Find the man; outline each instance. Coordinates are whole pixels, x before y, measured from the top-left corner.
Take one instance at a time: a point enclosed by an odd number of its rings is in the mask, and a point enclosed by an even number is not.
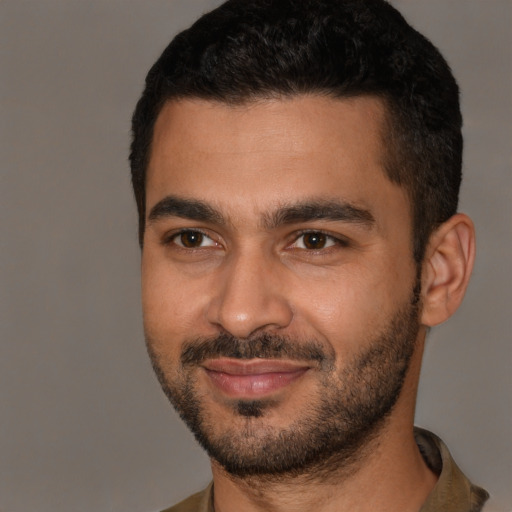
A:
[[[439,511],[480,511],[488,494],[465,478],[438,437],[413,426],[415,399],[427,329],[449,318],[462,301],[474,261],[474,231],[471,219],[457,211],[462,145],[458,87],[444,59],[428,40],[409,27],[398,12],[382,0],[229,0],[174,39],[150,71],[133,119],[132,178],[139,212],[144,320],[147,347],[156,373],[167,396],[212,459],[213,484],[169,511]]]

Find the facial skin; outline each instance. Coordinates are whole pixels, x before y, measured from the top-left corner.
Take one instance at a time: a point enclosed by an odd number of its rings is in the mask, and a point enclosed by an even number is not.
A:
[[[363,443],[375,435],[389,415],[412,414],[413,400],[404,411],[395,405],[419,335],[418,306],[414,291],[418,271],[413,261],[410,206],[405,191],[387,179],[383,170],[385,155],[380,131],[384,113],[379,101],[372,98],[341,100],[310,96],[260,102],[237,107],[195,99],[167,103],[156,124],[146,188],[148,210],[142,265],[144,323],[148,348],[163,388],[213,457],[237,475],[298,470],[301,463],[315,465],[335,448],[337,464],[350,463]]]

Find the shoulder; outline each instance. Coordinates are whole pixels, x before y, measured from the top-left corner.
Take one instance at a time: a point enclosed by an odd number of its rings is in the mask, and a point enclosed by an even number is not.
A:
[[[212,510],[210,506],[211,501],[212,489],[212,483],[207,488],[202,491],[192,495],[184,500],[173,506],[162,511],[163,512],[211,512]]]

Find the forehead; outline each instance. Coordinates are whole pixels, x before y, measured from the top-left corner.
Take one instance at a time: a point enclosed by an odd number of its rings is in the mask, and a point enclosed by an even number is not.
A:
[[[169,194],[197,198],[222,206],[244,209],[248,203],[265,208],[268,204],[288,203],[313,197],[347,200],[365,208],[380,197],[380,204],[390,203],[385,198],[388,193],[405,195],[402,190],[390,182],[384,171],[386,153],[382,135],[386,112],[382,101],[373,97],[360,97],[341,100],[322,96],[299,96],[291,98],[255,101],[247,104],[233,106],[218,102],[195,99],[171,101],[165,105],[156,122],[147,179],[147,209]]]
[[[380,159],[383,148],[381,135],[385,117],[385,107],[383,101],[375,97],[367,96],[343,99],[311,95],[279,99],[261,99],[238,105],[231,105],[221,102],[196,99],[186,99],[169,101],[164,105],[155,125],[152,148],[175,147],[186,145],[179,150],[188,150],[192,153],[212,152],[226,154],[247,151],[287,151],[291,153],[301,153],[324,152],[329,149],[333,150],[350,145],[355,152],[364,149],[366,155],[370,149]]]

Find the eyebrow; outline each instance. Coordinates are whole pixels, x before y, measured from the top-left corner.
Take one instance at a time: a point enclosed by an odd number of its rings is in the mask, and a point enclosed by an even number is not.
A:
[[[311,200],[289,205],[283,205],[273,213],[264,217],[264,226],[270,229],[283,225],[315,221],[315,220],[338,221],[360,224],[365,227],[370,228],[375,224],[375,219],[369,210],[365,209],[343,201],[333,200]]]
[[[167,217],[178,217],[193,220],[218,224],[225,224],[225,220],[221,213],[211,206],[202,201],[191,199],[181,198],[174,196],[167,196],[156,204],[151,210],[148,216],[149,224]]]
[[[262,224],[266,229],[274,229],[280,226],[318,220],[339,221],[354,223],[370,228],[375,224],[375,219],[369,210],[359,207],[344,201],[334,200],[315,199],[291,204],[280,205],[274,212],[263,215]],[[152,207],[148,216],[148,222],[152,223],[167,217],[175,217],[221,225],[227,224],[226,218],[215,208],[204,201],[173,196],[167,196]]]

